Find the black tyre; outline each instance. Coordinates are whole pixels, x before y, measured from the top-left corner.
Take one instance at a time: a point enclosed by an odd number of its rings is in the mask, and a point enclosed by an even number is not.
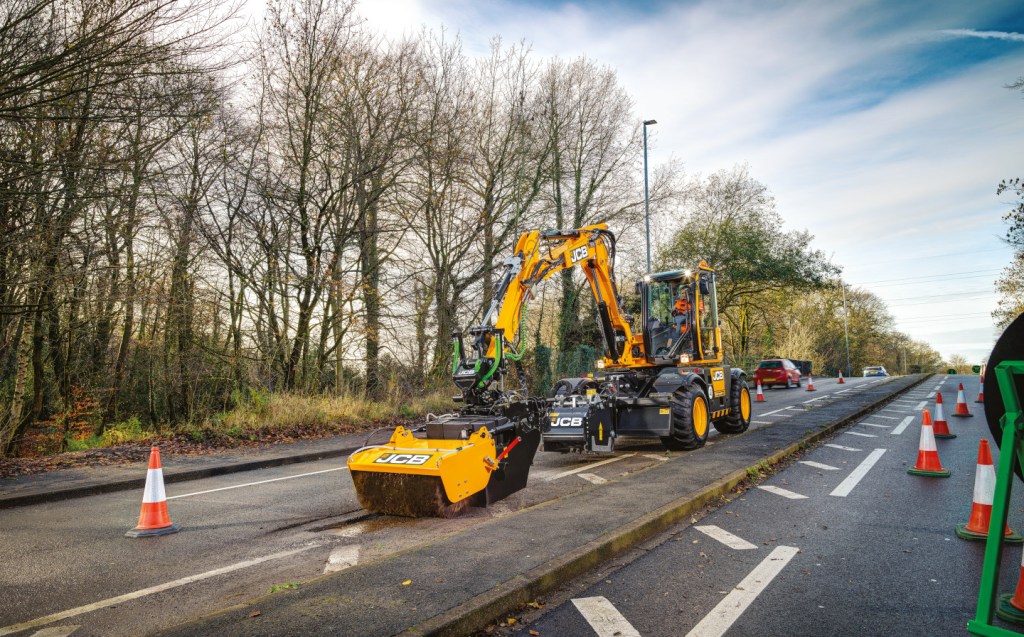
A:
[[[752,406],[749,389],[744,379],[740,378],[733,381],[730,390],[730,411],[728,415],[719,419],[713,423],[716,430],[722,433],[730,434],[741,433],[748,429],[752,411]]]
[[[672,424],[672,434],[661,438],[664,445],[671,450],[687,450],[696,449],[704,446],[710,431],[710,414],[706,396],[699,386],[693,385],[688,388],[680,388],[674,393],[670,401]]]

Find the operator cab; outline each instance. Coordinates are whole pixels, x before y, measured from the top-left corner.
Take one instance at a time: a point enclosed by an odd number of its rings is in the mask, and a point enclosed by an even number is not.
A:
[[[638,284],[641,300],[643,335],[647,360],[654,365],[674,364],[718,360],[719,354],[715,333],[718,324],[714,272],[700,268],[696,271],[679,270],[648,275]]]

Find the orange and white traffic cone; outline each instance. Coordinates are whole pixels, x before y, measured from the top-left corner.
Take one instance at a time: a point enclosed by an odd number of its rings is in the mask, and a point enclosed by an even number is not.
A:
[[[979,391],[978,396],[975,402],[978,403],[984,403],[984,384],[985,382],[984,371],[982,371],[980,376]]]
[[[171,522],[167,505],[160,457],[158,447],[152,446],[144,491],[144,495],[137,527],[125,533],[127,537],[146,537],[170,534],[179,531],[178,527]]]
[[[967,403],[965,398],[963,384],[960,382],[958,389],[957,402],[955,410],[952,416],[961,417],[971,417],[974,415],[969,412]]]
[[[763,394],[762,387],[760,380],[758,380],[756,386],[756,402],[766,402]]]
[[[1020,569],[1020,577],[1014,593],[1012,595],[1008,593],[1000,595],[998,603],[996,606],[996,615],[1000,618],[1007,621],[1019,624],[1024,624],[1024,555],[1022,555],[1022,563]]]
[[[812,391],[816,391],[816,390],[813,383],[813,378],[811,374],[808,374],[808,386],[806,391],[810,392]]]
[[[936,438],[954,438],[957,436],[951,433],[944,415],[942,395],[941,392],[937,392],[935,417],[933,425],[933,433]]]
[[[837,384],[844,384],[845,382],[842,371],[840,370],[838,375],[838,379]]]
[[[955,533],[959,537],[966,540],[986,540],[988,535],[993,501],[994,497],[996,476],[988,440],[982,439],[979,443],[978,456],[971,513],[969,523],[957,525]],[[1010,529],[1007,524],[1004,534],[1004,542],[1017,544],[1024,543],[1024,538]]]
[[[918,457],[915,466],[907,470],[909,474],[934,477],[950,477],[950,471],[942,467],[938,454],[932,427],[932,419],[929,411],[925,409],[923,413]]]

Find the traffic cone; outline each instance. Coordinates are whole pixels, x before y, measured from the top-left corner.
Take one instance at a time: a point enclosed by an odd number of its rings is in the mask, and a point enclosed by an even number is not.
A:
[[[984,373],[983,371],[980,377],[979,391],[978,396],[975,402],[978,403],[984,403]]]
[[[996,610],[996,615],[1000,618],[1007,621],[1019,624],[1024,624],[1024,555],[1022,555],[1022,563],[1020,569],[1020,577],[1014,593],[1000,595]]]
[[[957,436],[951,433],[944,415],[943,404],[941,392],[937,392],[935,418],[933,426],[933,430],[935,438],[954,438]]]
[[[810,392],[812,391],[816,391],[816,390],[813,383],[813,378],[811,374],[808,374],[808,386],[806,391]]]
[[[908,469],[908,473],[913,475],[937,477],[950,477],[950,472],[942,467],[938,454],[932,427],[932,420],[929,410],[923,410],[922,423],[917,462],[913,468]]]
[[[137,527],[126,532],[126,536],[137,538],[164,535],[177,532],[179,528],[171,522],[167,505],[160,457],[158,447],[152,446],[140,515]]]
[[[762,387],[760,380],[758,380],[756,386],[756,402],[766,402],[763,394]]]
[[[993,500],[994,496],[996,476],[988,439],[982,439],[979,443],[978,456],[971,513],[969,523],[957,525],[955,533],[959,537],[966,540],[986,540],[988,535]],[[1004,542],[1017,544],[1024,543],[1024,538],[1010,529],[1007,524],[1004,535]]]
[[[961,417],[971,417],[974,415],[969,412],[966,400],[965,398],[963,384],[960,382],[958,389],[957,402],[955,410],[952,416]]]
[[[839,372],[837,384],[844,384],[845,382],[842,371],[840,370]]]

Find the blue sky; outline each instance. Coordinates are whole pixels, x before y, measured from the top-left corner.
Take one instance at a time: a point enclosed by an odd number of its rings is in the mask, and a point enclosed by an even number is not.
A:
[[[458,32],[469,52],[484,52],[491,37],[530,43],[538,56],[574,57],[583,54],[615,68],[634,100],[637,119],[657,118],[652,134],[651,164],[676,158],[692,173],[706,174],[742,163],[773,192],[788,228],[805,228],[843,270],[847,282],[871,290],[887,301],[900,329],[931,343],[946,357],[958,352],[978,361],[988,353],[995,336],[988,313],[995,307],[994,279],[1011,258],[1002,218],[1011,203],[994,195],[997,182],[1004,177],[1024,176],[1024,94],[1004,88],[1024,74],[1024,2],[899,1],[817,2],[808,1],[574,2],[447,0],[364,0],[359,9],[373,26],[394,36],[424,26]]]

